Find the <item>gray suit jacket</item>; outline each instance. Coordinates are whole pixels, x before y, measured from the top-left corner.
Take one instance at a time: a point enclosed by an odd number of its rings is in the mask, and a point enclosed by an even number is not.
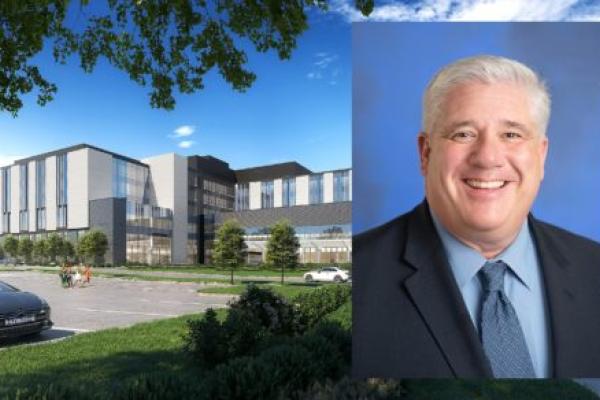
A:
[[[492,372],[451,271],[442,243],[432,222],[426,201],[411,211],[373,230],[353,237],[353,376],[357,378],[378,377],[400,378],[417,377],[446,378],[456,377],[471,378],[492,378]],[[530,215],[529,219],[543,274],[549,313],[552,371],[554,377],[600,377],[600,244],[539,221]]]

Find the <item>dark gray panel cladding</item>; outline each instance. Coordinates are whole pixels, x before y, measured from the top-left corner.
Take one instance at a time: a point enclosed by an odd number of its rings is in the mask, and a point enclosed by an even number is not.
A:
[[[313,172],[297,162],[287,162],[285,163],[275,164],[244,169],[240,169],[235,171],[238,183],[241,183],[253,181],[270,180],[280,178],[286,176],[294,176],[311,174]]]
[[[352,220],[351,216],[352,202],[338,202],[313,205],[286,207],[281,207],[266,209],[240,211],[238,212],[229,212],[217,214],[217,223],[221,223],[226,220],[232,218],[236,218],[244,227],[261,227],[270,226],[280,219],[285,218],[291,221],[294,226],[315,226],[349,224]]]
[[[105,257],[106,262],[114,265],[125,263],[126,259],[126,200],[123,198],[104,198],[106,199],[91,200],[89,208],[90,214],[90,228],[101,230],[107,235],[109,247]]]

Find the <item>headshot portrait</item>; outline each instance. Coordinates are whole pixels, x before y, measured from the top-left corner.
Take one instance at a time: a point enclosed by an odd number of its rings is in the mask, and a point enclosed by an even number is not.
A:
[[[353,374],[355,378],[454,378],[600,378],[600,312],[600,159],[594,149],[600,147],[600,28],[594,24],[512,23],[354,24],[353,29],[353,166],[354,170],[353,241]]]

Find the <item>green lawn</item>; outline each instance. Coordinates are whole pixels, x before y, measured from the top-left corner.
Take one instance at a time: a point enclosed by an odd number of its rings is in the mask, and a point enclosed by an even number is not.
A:
[[[307,283],[287,283],[283,285],[276,283],[268,283],[266,284],[257,284],[258,287],[271,289],[275,292],[285,297],[290,298],[302,293],[314,290],[323,284]],[[229,294],[240,295],[246,289],[247,285],[243,284],[241,285],[237,285],[222,287],[213,287],[203,288],[199,290],[200,293],[223,294]]]
[[[143,373],[186,374],[195,379],[202,373],[188,358],[182,350],[183,336],[187,331],[186,320],[200,318],[201,314],[195,314],[176,318],[138,324],[128,328],[118,328],[76,335],[65,340],[47,344],[14,346],[0,351],[0,397],[19,387],[29,387],[32,383],[45,385],[54,382],[60,383],[71,382],[88,385],[89,390],[108,392],[111,387],[120,385],[124,380]],[[220,317],[224,318],[225,310],[218,310]]]
[[[222,268],[203,266],[156,266],[152,267],[142,266],[128,266],[126,269],[138,271],[149,271],[178,272],[193,273],[212,274],[229,275],[232,270]],[[278,277],[281,275],[281,270],[271,270],[247,267],[239,268],[234,271],[234,276],[255,276]],[[306,268],[300,267],[295,270],[285,270],[285,276],[301,277],[304,273],[316,268]]]

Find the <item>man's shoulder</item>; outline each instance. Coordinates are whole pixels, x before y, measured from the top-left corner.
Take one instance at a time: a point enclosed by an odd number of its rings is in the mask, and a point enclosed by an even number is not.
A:
[[[577,254],[584,256],[592,256],[600,258],[600,243],[547,222],[532,218],[530,220],[537,240],[541,240],[548,245],[552,246],[564,253]]]

